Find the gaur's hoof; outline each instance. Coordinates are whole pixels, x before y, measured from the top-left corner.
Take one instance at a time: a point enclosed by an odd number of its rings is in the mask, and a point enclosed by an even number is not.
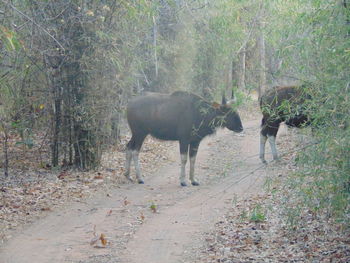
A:
[[[199,186],[199,183],[195,181],[194,181],[190,183],[194,186]]]
[[[184,187],[188,185],[184,182],[181,182],[180,185]]]
[[[260,158],[260,159],[263,164],[267,164],[267,162],[264,158]]]
[[[278,157],[272,159],[274,160],[272,161],[276,162],[280,162],[282,160]]]
[[[142,180],[138,180],[139,185],[140,184],[144,184],[144,181]]]
[[[126,175],[125,174],[126,179],[131,182],[133,182],[133,180],[130,176]]]

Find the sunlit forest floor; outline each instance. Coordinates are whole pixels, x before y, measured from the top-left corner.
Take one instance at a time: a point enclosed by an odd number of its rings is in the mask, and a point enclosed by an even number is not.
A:
[[[52,170],[48,168],[39,167],[40,158],[35,148],[24,152],[13,143],[11,148],[13,156],[17,156],[14,162],[14,169],[10,169],[9,177],[5,178],[1,174],[0,193],[0,239],[2,243],[9,239],[14,231],[22,228],[28,224],[35,223],[35,221],[51,212],[67,205],[73,201],[80,202],[92,196],[97,192],[104,191],[124,183],[127,181],[123,175],[125,156],[124,149],[129,137],[124,135],[119,145],[111,149],[103,155],[102,167],[96,171],[91,171],[87,172],[71,169],[62,169]],[[143,146],[143,153],[140,160],[143,167],[148,171],[154,171],[160,162],[167,162],[167,142],[161,142],[149,137]]]
[[[281,151],[283,156],[279,162],[270,162],[266,167],[266,179],[264,187],[265,193],[252,193],[247,197],[234,196],[232,206],[215,225],[215,229],[205,234],[202,241],[206,244],[198,249],[195,259],[191,256],[187,262],[199,262],[203,263],[214,262],[228,262],[232,263],[245,262],[350,262],[350,234],[348,226],[334,220],[326,212],[317,214],[307,209],[296,209],[300,201],[295,198],[295,194],[290,186],[291,178],[298,169],[295,160],[298,150],[313,140],[309,129],[305,131],[287,128],[283,125],[278,137],[278,147]],[[250,113],[251,109],[245,112]]]
[[[286,197],[291,195],[290,191],[280,185],[288,179],[288,172],[293,171],[294,167],[291,163],[287,162],[272,168],[279,181],[269,193],[254,195],[247,198],[239,198],[233,203],[232,207],[215,225],[215,230],[207,233],[203,238],[205,245],[200,248],[196,261],[187,261],[190,262],[287,262],[350,262],[350,238],[348,229],[331,219],[325,214],[317,215],[308,210],[304,210],[294,214],[285,207]],[[291,207],[298,202],[290,198],[287,203]],[[286,223],[285,219],[289,216],[294,222]]]

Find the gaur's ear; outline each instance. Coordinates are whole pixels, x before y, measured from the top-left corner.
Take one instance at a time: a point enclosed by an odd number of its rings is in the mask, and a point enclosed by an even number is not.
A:
[[[219,109],[221,105],[219,103],[215,102],[213,102],[212,105],[213,108],[218,109]]]

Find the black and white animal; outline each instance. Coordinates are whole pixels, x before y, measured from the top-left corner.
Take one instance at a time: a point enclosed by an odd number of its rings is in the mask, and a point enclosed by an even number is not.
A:
[[[274,161],[278,159],[278,155],[276,147],[276,136],[281,122],[285,122],[286,125],[292,127],[302,127],[309,124],[310,122],[306,112],[306,101],[312,98],[305,92],[304,86],[292,86],[282,87],[278,86],[266,91],[260,98],[260,107],[263,115],[260,136],[260,152],[259,156],[262,162],[266,164],[265,155],[265,145],[268,138],[270,145]]]
[[[133,159],[135,166],[137,180],[140,184],[144,183],[141,174],[138,156],[145,137],[149,134],[158,139],[179,141],[181,158],[181,167],[180,182],[181,186],[186,186],[185,171],[188,155],[190,159],[190,180],[193,185],[199,185],[194,176],[194,169],[196,157],[199,145],[202,139],[206,136],[214,133],[217,127],[226,127],[231,130],[240,133],[243,129],[240,117],[238,113],[232,109],[231,103],[227,103],[223,95],[222,104],[215,103],[209,103],[202,98],[194,94],[182,91],[177,91],[169,95],[154,93],[132,99],[129,103],[127,109],[127,120],[132,133],[132,136],[127,145],[126,158],[126,169],[125,176],[131,181],[130,170],[131,160]]]

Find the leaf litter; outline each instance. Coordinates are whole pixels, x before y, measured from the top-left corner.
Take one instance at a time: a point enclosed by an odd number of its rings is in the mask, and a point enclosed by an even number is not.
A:
[[[208,232],[202,238],[203,244],[200,248],[195,250],[190,259],[183,262],[210,263],[218,262],[229,263],[252,262],[335,262],[341,263],[350,262],[350,235],[349,226],[334,221],[325,213],[317,215],[305,208],[295,216],[297,220],[295,225],[287,224],[286,219],[288,211],[284,205],[288,199],[289,206],[297,205],[298,201],[293,199],[293,193],[291,188],[285,187],[289,172],[294,172],[298,169],[294,162],[296,155],[292,148],[296,146],[291,142],[299,140],[297,134],[292,132],[293,140],[279,139],[279,147],[289,153],[284,156],[282,161],[267,168],[270,176],[273,180],[273,184],[269,186],[271,190],[259,195],[252,195],[244,198],[234,197],[232,207],[215,225],[214,230]]]
[[[207,233],[204,239],[205,246],[202,247],[197,259],[193,262],[211,263],[212,262],[255,262],[350,262],[350,243],[349,232],[341,230],[342,225],[326,220],[326,216],[312,217],[307,211],[303,211],[300,215],[300,225],[292,228],[282,220],[284,211],[280,208],[283,197],[281,193],[276,195],[267,194],[254,197],[256,198],[241,199],[235,205],[221,220],[215,224],[215,229],[211,232]],[[262,206],[267,220],[256,222],[251,219],[251,213],[256,206]]]
[[[23,160],[24,164],[17,158],[16,161],[21,166],[11,166],[9,178],[4,178],[0,174],[0,242],[3,243],[11,237],[13,232],[28,224],[35,222],[35,220],[60,207],[70,202],[81,202],[86,198],[92,196],[98,191],[102,190],[106,192],[106,196],[110,196],[108,190],[121,184],[130,183],[123,177],[125,157],[125,147],[129,137],[124,136],[120,144],[104,154],[102,158],[102,167],[97,171],[82,172],[78,170],[65,168],[59,171],[42,168],[37,166],[38,159],[29,157],[35,155],[26,153]],[[159,162],[170,159],[167,154],[168,144],[149,137],[145,141],[140,159],[141,164],[146,175],[155,171]],[[101,244],[105,243],[106,238],[100,236]],[[125,197],[124,204],[126,206],[131,203]],[[111,209],[106,216],[113,214]]]

